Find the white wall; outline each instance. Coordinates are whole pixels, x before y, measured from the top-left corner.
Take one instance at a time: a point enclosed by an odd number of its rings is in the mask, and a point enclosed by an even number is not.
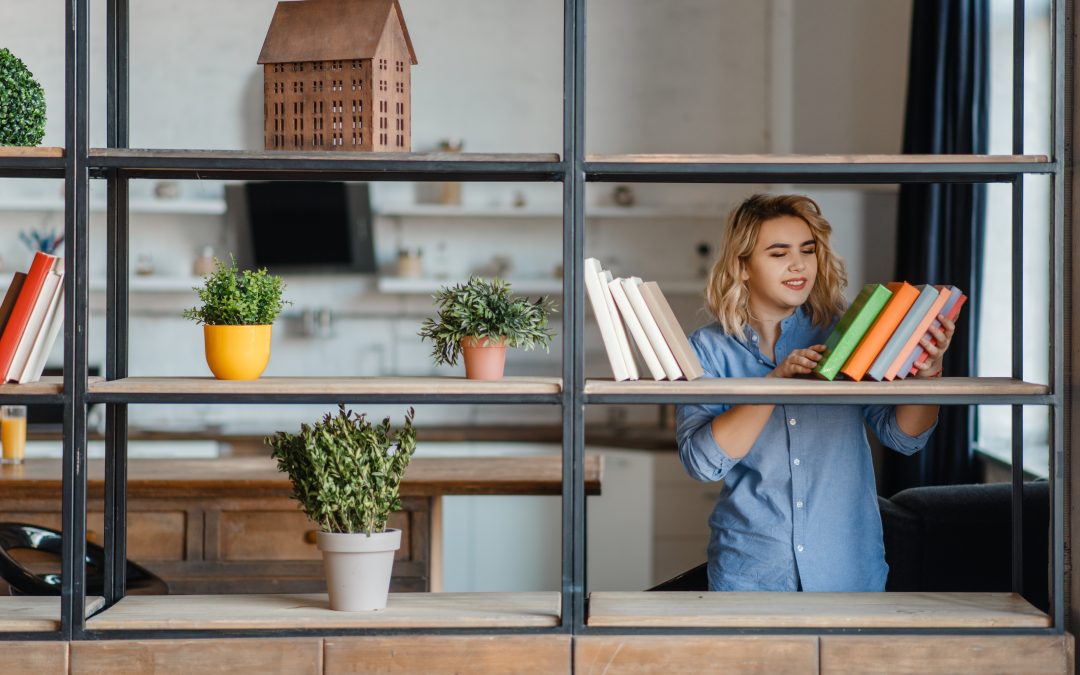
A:
[[[591,154],[648,152],[807,153],[896,152],[899,148],[910,0],[590,0],[587,21],[586,151]],[[431,149],[440,139],[463,139],[468,152],[562,152],[562,2],[526,0],[403,0],[403,8],[420,63],[413,70],[414,150]],[[131,142],[134,147],[254,149],[261,147],[261,94],[257,57],[275,0],[189,0],[183,3],[132,0],[131,85]],[[269,374],[368,374],[456,372],[430,367],[429,348],[414,336],[430,305],[426,298],[378,295],[371,277],[289,277],[292,314],[277,325]],[[655,218],[590,220],[585,248],[618,272],[666,280],[694,280],[701,264],[693,246],[715,240],[723,213],[741,198],[768,185],[633,185],[639,204],[661,210]],[[376,233],[379,262],[388,266],[398,246],[423,247],[430,272],[458,278],[498,254],[510,255],[518,278],[550,276],[562,253],[559,218],[491,219],[469,223],[460,220],[380,219]],[[848,259],[852,289],[869,280],[885,280],[891,270],[895,209],[892,189],[807,188],[795,188],[819,198],[836,229],[836,248]],[[198,329],[178,313],[195,302],[192,293],[133,295],[131,368],[134,374],[205,374]],[[45,144],[63,145],[63,3],[4,0],[0,42],[22,57],[45,86],[50,113]],[[150,255],[160,275],[182,276],[203,244],[222,250],[227,237],[221,215],[174,216],[133,213],[131,256]],[[136,406],[130,411],[133,424],[179,427],[210,423],[266,431],[312,417],[319,406]],[[60,181],[0,179],[0,254],[6,271],[28,264],[29,254],[15,237],[20,228],[63,225],[59,211],[9,209],[19,198],[60,199]],[[426,406],[417,411],[419,422],[557,421],[554,407]],[[465,184],[464,202],[477,207],[508,206],[519,192],[531,208],[558,208],[562,198],[559,184]],[[91,144],[104,145],[104,3],[93,3]],[[628,567],[598,564],[590,580],[597,588],[635,587],[653,576],[648,552],[626,540]],[[557,374],[561,360],[558,341],[550,352],[513,353],[508,372]],[[296,314],[320,306],[337,311],[332,337],[316,338],[300,335]],[[656,424],[654,407],[589,409],[590,423],[620,418],[631,424]],[[415,201],[414,183],[379,183],[373,188],[376,206],[385,209]],[[92,215],[91,279],[102,279],[105,269],[103,216]],[[687,331],[706,321],[696,294],[676,295],[673,302]],[[589,508],[618,514],[635,505],[615,483],[605,497],[592,498]],[[90,342],[95,360],[104,358],[102,298],[94,296]],[[180,182],[181,201],[220,197],[220,182]],[[610,375],[598,338],[589,328],[589,374]],[[611,204],[612,184],[589,184],[586,195],[590,209]],[[534,573],[522,586],[558,586],[548,571]],[[132,197],[151,199],[154,181],[135,181]],[[705,209],[716,218],[676,218],[675,213]],[[371,407],[372,414],[400,416],[399,406]],[[536,571],[531,562],[506,560],[503,564]],[[628,480],[640,469],[630,461]]]

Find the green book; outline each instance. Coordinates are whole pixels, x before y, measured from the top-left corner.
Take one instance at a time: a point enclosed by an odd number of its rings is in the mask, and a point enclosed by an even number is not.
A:
[[[825,343],[826,348],[821,359],[813,372],[824,379],[833,380],[892,295],[891,291],[882,284],[866,284],[843,315]]]

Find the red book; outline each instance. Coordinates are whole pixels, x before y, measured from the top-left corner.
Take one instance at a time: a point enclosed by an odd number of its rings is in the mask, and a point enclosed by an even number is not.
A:
[[[951,321],[955,322],[960,312],[961,308],[967,299],[967,295],[962,295],[954,305],[946,316]],[[916,359],[916,363],[923,363],[928,357],[928,353],[923,351],[920,356]],[[914,375],[918,373],[918,369],[913,366],[910,371],[910,375]],[[934,321],[934,328],[940,328],[940,322]],[[937,341],[931,336],[930,341],[936,345]]]
[[[11,314],[0,338],[0,381],[4,381],[35,305],[44,284],[57,259],[56,257],[39,251],[35,255],[33,262],[13,307]]]

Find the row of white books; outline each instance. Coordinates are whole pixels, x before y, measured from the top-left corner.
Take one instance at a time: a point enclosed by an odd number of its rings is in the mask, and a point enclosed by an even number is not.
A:
[[[616,381],[639,380],[639,371],[630,343],[632,338],[637,352],[653,380],[695,380],[704,374],[702,366],[667,301],[656,282],[644,282],[639,277],[614,278],[611,272],[603,269],[599,259],[589,258],[584,261],[584,280],[586,289]]]

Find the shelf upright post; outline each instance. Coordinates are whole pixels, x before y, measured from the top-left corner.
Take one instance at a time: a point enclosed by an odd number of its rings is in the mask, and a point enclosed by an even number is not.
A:
[[[128,373],[128,335],[129,179],[116,169],[109,169],[107,175],[107,235],[106,350],[105,377],[109,380],[124,378]],[[110,606],[123,598],[126,590],[127,403],[105,403],[106,415],[105,517],[104,530],[107,565],[105,572],[105,600]],[[107,0],[107,145],[111,148],[127,148],[129,144],[129,0]]]
[[[64,419],[62,477],[61,631],[65,640],[80,639],[85,629],[86,468],[87,308],[87,234],[89,178],[87,169],[88,147],[88,0],[69,0],[65,10],[65,283],[64,334]]]
[[[563,60],[564,82],[563,131],[563,274],[563,414],[562,621],[562,629],[577,633],[584,622],[584,610],[586,526],[584,486],[584,313],[582,299],[584,290],[582,281],[584,246],[584,46],[586,0],[564,0],[564,39]]]
[[[1066,0],[1053,0],[1051,7],[1052,32],[1051,67],[1052,80],[1051,97],[1051,127],[1054,170],[1051,193],[1052,245],[1051,311],[1049,384],[1055,403],[1050,407],[1051,429],[1049,467],[1051,492],[1050,519],[1052,549],[1050,557],[1050,611],[1055,631],[1061,635],[1065,630],[1065,528],[1065,469],[1064,446],[1066,416],[1070,414],[1070,380],[1065,373],[1066,325],[1066,311],[1071,312],[1064,304],[1066,257],[1071,255],[1065,236],[1065,169],[1072,164],[1066,154],[1066,138],[1065,73],[1069,65],[1066,59],[1066,23],[1072,29],[1073,21],[1066,21]],[[1070,69],[1070,77],[1075,77],[1075,72]]]
[[[1011,376],[1016,380],[1023,380],[1023,297],[1024,175],[1015,175],[1012,182],[1011,245],[1011,304],[1013,332],[1011,350]],[[1013,593],[1023,594],[1023,497],[1024,491],[1023,468],[1023,405],[1012,405],[1011,410],[1011,565]],[[1022,155],[1024,146],[1024,90],[1025,0],[1013,0],[1013,20],[1012,125],[1012,155]]]

